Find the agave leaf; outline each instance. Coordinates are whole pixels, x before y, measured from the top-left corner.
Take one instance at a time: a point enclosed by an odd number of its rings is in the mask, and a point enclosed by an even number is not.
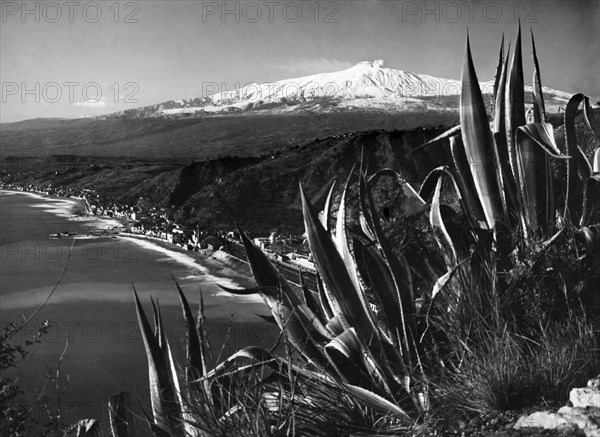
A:
[[[216,285],[223,290],[229,293],[239,295],[250,295],[257,294],[259,293],[259,289],[254,287],[250,288],[235,288],[224,286],[218,283]]]
[[[597,148],[595,152],[593,163],[593,174],[597,174],[600,173],[600,148]]]
[[[366,237],[371,241],[375,241],[375,236],[372,231],[367,219],[361,210],[359,213],[359,222],[362,230]]]
[[[398,352],[392,349],[384,349],[385,342],[382,342],[380,329],[371,317],[369,309],[365,307],[362,299],[357,294],[362,290],[356,290],[344,263],[333,242],[317,219],[312,206],[301,186],[301,193],[305,226],[309,243],[317,268],[322,276],[326,287],[335,296],[334,303],[338,306],[333,309],[344,329],[355,328],[359,339],[365,346],[365,351],[374,357],[371,361],[382,377],[385,388],[395,383],[390,370],[395,366],[402,366],[402,362]],[[410,272],[406,273],[406,265],[401,265],[400,269],[410,280]],[[366,189],[366,180],[364,176],[360,178],[364,189]],[[387,392],[395,392],[396,389],[391,390],[387,388]],[[409,284],[410,292],[412,294],[412,284]],[[414,310],[412,314],[414,320]],[[375,220],[374,224],[378,225]]]
[[[345,382],[365,387],[371,387],[370,379],[365,369],[362,357],[363,353],[360,343],[353,328],[344,331],[339,335],[330,341],[325,347],[326,352],[330,359],[338,374],[343,378]]]
[[[207,374],[205,378],[211,380],[223,374],[231,369],[238,369],[244,361],[249,361],[262,364],[269,364],[277,361],[275,356],[271,353],[262,348],[254,346],[249,346],[241,349],[223,361]],[[281,370],[278,366],[275,370]]]
[[[516,133],[517,149],[517,158],[519,165],[519,179],[521,183],[521,198],[523,202],[522,209],[524,222],[533,230],[540,228],[544,235],[552,233],[555,216],[553,183],[549,157],[558,158],[569,158],[560,154],[555,142],[552,125],[548,123],[532,123],[518,128]]]
[[[183,292],[179,284],[175,282],[178,292],[186,325],[186,379],[187,383],[203,376],[207,373],[207,367],[203,348],[193,314],[189,305],[188,301]]]
[[[589,101],[589,99],[584,99],[584,105],[583,110],[584,120],[587,127],[591,132],[595,134],[596,138],[600,139],[600,132],[596,130],[596,129],[590,120],[591,111],[592,111]]]
[[[600,224],[593,224],[595,225],[585,226],[577,231],[576,236],[578,240],[584,243],[586,247],[587,254],[596,256],[600,256]]]
[[[506,122],[506,86],[508,70],[508,64],[510,56],[510,43],[509,45],[506,58],[503,65],[500,82],[495,104],[493,135],[497,160],[500,171],[500,178],[501,190],[509,222],[511,228],[516,226],[515,218],[520,212],[520,204],[517,192],[515,177],[512,172],[510,161],[508,146]]]
[[[584,102],[584,108],[589,102],[588,98],[582,94],[574,94],[567,104],[564,117],[565,133],[565,137],[567,148],[567,154],[572,158],[568,161],[567,170],[567,190],[565,202],[565,209],[564,216],[574,222],[579,213],[578,206],[581,205],[584,181],[592,175],[592,169],[584,154],[578,146],[575,128],[575,120],[577,113],[577,109],[582,101]]]
[[[159,346],[165,357],[168,369],[170,379],[171,379],[177,400],[177,404],[181,407],[183,406],[179,382],[177,377],[177,373],[172,355],[171,349],[162,322],[162,317],[158,302],[151,299],[155,316],[155,320],[157,321],[156,329],[157,333],[157,338],[159,342]]]
[[[383,314],[382,318],[387,330],[387,335],[398,343],[400,343],[396,333],[402,330],[399,323],[401,320],[401,312],[397,295],[395,292],[395,285],[393,277],[387,264],[381,254],[373,244],[356,237],[354,240],[355,253],[357,266],[362,278],[370,289],[377,297],[380,303],[380,309]]]
[[[452,273],[457,266],[454,266],[454,268],[448,271],[443,275],[437,279],[432,289],[431,294],[431,299],[433,300],[438,294],[446,285],[451,278],[452,277]]]
[[[301,269],[300,272],[300,279],[301,287],[306,304],[311,311],[318,317],[319,321],[323,324],[327,324],[327,317],[322,307],[318,301],[315,297],[313,293],[304,282],[304,276]]]
[[[332,196],[336,182],[334,181],[331,186],[326,199],[325,205],[323,211],[319,215],[320,220],[325,230],[329,231],[329,218],[331,215],[331,202]]]
[[[374,229],[374,222],[371,213],[370,209],[367,207],[366,190],[367,185],[359,184],[359,205],[360,203],[359,216],[360,224],[364,234],[372,241],[376,241],[376,237]],[[359,178],[363,178],[366,174],[363,170],[363,164],[361,160],[361,166],[359,172]]]
[[[504,35],[503,33],[500,48],[499,57],[494,83],[493,91],[492,102],[496,101],[502,79],[501,79],[504,60]]]
[[[82,419],[70,428],[70,432],[75,432],[77,437],[101,437],[102,433],[101,434],[100,423],[97,419]]]
[[[410,267],[402,255],[396,257],[393,253],[389,243],[382,230],[368,186],[367,177],[363,174],[360,178],[360,190],[361,206],[369,211],[372,221],[373,231],[387,267],[392,274],[394,282],[394,288],[400,307],[400,318],[399,323],[401,330],[396,334],[400,340],[402,358],[392,355],[392,351],[388,347],[384,351],[391,363],[398,359],[403,371],[408,379],[409,374],[405,367],[412,369],[416,368],[413,358],[420,352],[414,348],[414,338],[416,334],[416,312]],[[383,342],[384,348],[387,343]]]
[[[454,171],[451,167],[441,166],[432,170],[424,179],[419,190],[419,194],[424,199],[432,198],[435,192],[437,184],[439,178],[445,175],[449,176],[454,186],[455,192],[461,202],[462,207],[465,214],[473,224],[480,223],[485,224],[485,218],[478,198],[473,195],[474,191],[470,191],[464,179],[461,175],[461,171]],[[475,211],[479,208],[481,221],[477,220],[477,214]],[[454,154],[460,155],[459,146]],[[452,140],[453,144],[455,141],[460,142],[460,140]],[[468,176],[467,180],[473,181]],[[461,163],[456,166],[459,167]],[[461,159],[459,156],[457,159]]]
[[[509,154],[509,159],[515,181],[517,186],[521,186],[517,162],[515,135],[517,128],[526,124],[525,111],[524,86],[521,45],[521,29],[519,24],[515,47],[510,68],[507,74],[508,81],[507,83],[505,100],[506,118],[506,136]],[[520,197],[518,202],[521,203]]]
[[[326,326],[328,330],[329,330],[336,336],[341,334],[344,330],[343,326],[341,325],[340,320],[338,316],[335,316],[329,320]]]
[[[456,170],[456,175],[449,174],[457,186],[457,192],[459,193],[464,210],[466,215],[472,223],[481,226],[487,222],[480,202],[477,193],[470,170],[470,168],[467,157],[461,137],[457,136],[450,139],[451,151]]]
[[[420,145],[411,151],[413,152],[422,148],[433,144],[446,139],[451,138],[455,136],[460,135],[461,131],[461,124],[453,127],[447,130],[441,134],[430,140]]]
[[[600,210],[600,173],[592,176],[587,179],[584,189],[583,208],[582,216],[580,222],[580,226],[587,226],[593,219]]]
[[[542,85],[541,83],[540,70],[538,60],[536,53],[535,43],[533,33],[531,29],[530,29],[532,45],[532,55],[534,64],[533,81],[534,85],[533,100],[533,107],[534,123],[542,123],[546,121],[545,109]]]
[[[330,298],[327,293],[325,289],[325,285],[324,285],[318,272],[316,278],[319,302],[325,316],[325,320],[331,320],[334,316],[332,308],[330,304]]]
[[[512,173],[512,169],[509,164],[508,155],[506,155],[506,158],[503,162],[501,157],[499,161],[504,163],[499,166],[500,170],[502,190],[504,195],[504,203],[506,206],[507,222],[505,223],[508,229],[514,229],[517,225],[519,221],[519,217],[522,215],[521,210],[520,192],[516,189],[516,182]],[[494,141],[497,146],[497,150],[504,148],[506,151],[506,136],[502,133],[494,133]]]
[[[110,397],[108,403],[109,421],[111,432],[113,437],[134,437],[136,434],[132,403],[128,392],[123,392]]]
[[[386,415],[393,416],[409,423],[412,423],[412,420],[406,412],[394,404],[374,393],[363,388],[349,384],[344,384],[345,388],[356,398],[363,402],[366,405],[377,410]]]
[[[341,197],[336,219],[336,228],[334,241],[338,251],[345,265],[347,271],[354,286],[354,289],[360,290],[360,286],[356,266],[349,247],[346,231],[346,197],[354,169],[352,169],[346,181]],[[363,293],[358,292],[358,296],[361,298],[363,306],[367,309],[367,305],[363,298]]]
[[[358,290],[357,294],[362,306],[365,310],[365,314],[373,321],[373,326],[375,326],[373,314],[362,290],[362,287],[358,275],[358,271],[355,260],[350,250],[346,230],[346,197],[353,174],[354,167],[348,177],[342,194],[338,211],[336,223],[336,229],[335,242],[338,250],[349,274],[355,290]]]
[[[304,221],[310,247],[317,267],[327,288],[335,297],[334,304],[338,308],[333,308],[335,313],[339,316],[340,322],[345,329],[355,327],[360,333],[368,338],[378,333],[372,320],[367,314],[367,310],[359,296],[360,290],[356,289],[344,262],[333,242],[318,220],[311,204],[301,186],[300,186],[303,208]]]
[[[506,57],[503,63],[498,86],[498,91],[496,96],[494,105],[493,132],[496,133],[500,133],[505,142],[507,136],[506,127],[506,89],[508,69],[508,64],[510,56],[510,43],[509,45]],[[508,150],[508,145],[506,143],[504,150],[499,150],[500,156],[507,160],[509,155]]]
[[[160,425],[154,422],[152,418],[148,414],[138,400],[139,407],[142,412],[144,416],[146,423],[153,433],[154,437],[172,437],[173,434],[168,430],[164,428]]]
[[[252,243],[241,229],[240,232],[254,277],[272,312],[281,330],[285,330],[291,342],[295,348],[311,361],[323,364],[325,360],[318,344],[331,340],[330,334],[317,317],[303,302],[291,288],[287,281],[279,274],[262,251],[252,244]]]
[[[153,413],[153,423],[160,428],[165,430],[168,429],[176,435],[183,435],[183,431],[180,411],[180,407],[171,376],[171,371],[163,350],[160,347],[158,339],[155,336],[151,328],[134,287],[134,294],[138,319],[147,356],[150,388],[152,409]]]
[[[531,123],[526,125],[522,126],[517,129],[517,141],[524,136],[526,136],[536,142],[546,153],[554,158],[563,159],[568,159],[571,157],[561,154],[555,141],[553,126],[549,123]]]
[[[277,324],[276,318],[271,315],[264,315],[256,313],[254,314],[259,317],[268,323]]]
[[[436,186],[435,192],[432,201],[430,217],[430,222],[437,240],[438,244],[442,250],[447,266],[450,268],[457,264],[458,257],[454,243],[445,226],[440,207],[440,199],[443,177],[439,177]]]
[[[493,138],[488,123],[485,106],[471,56],[469,40],[467,36],[464,64],[462,74],[462,87],[460,105],[460,115],[462,130],[462,137],[474,182],[486,219],[489,228],[494,229],[497,220],[502,219],[503,206],[499,186],[498,173],[496,164]]]

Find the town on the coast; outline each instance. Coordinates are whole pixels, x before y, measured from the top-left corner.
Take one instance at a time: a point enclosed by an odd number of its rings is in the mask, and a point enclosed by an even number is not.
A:
[[[224,229],[209,233],[198,227],[189,227],[176,223],[173,219],[173,212],[169,208],[152,206],[142,202],[134,206],[117,204],[113,202],[105,201],[94,190],[48,185],[32,185],[8,184],[0,181],[0,189],[25,192],[61,198],[69,198],[80,201],[73,211],[73,215],[101,217],[118,221],[122,225],[106,229],[91,231],[88,237],[115,237],[120,234],[128,236],[147,239],[218,260],[223,260],[225,257],[247,263],[247,256],[237,230]],[[280,235],[275,230],[268,235],[254,235],[253,241],[279,269],[280,273],[293,284],[305,287],[312,291],[317,291],[316,282],[316,269],[304,235]],[[66,231],[61,233],[49,235],[49,238],[68,238],[75,234]]]

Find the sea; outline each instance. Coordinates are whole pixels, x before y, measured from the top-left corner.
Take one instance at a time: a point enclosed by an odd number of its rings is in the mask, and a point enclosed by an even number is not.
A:
[[[123,237],[91,237],[88,233],[117,226],[117,222],[91,216],[79,217],[73,215],[74,200],[55,198],[29,193],[1,190],[0,196],[0,322],[3,328],[12,322],[21,323],[35,312],[47,298],[47,303],[13,339],[13,343],[25,345],[27,341],[34,341],[27,348],[28,354],[8,375],[14,377],[23,393],[21,400],[33,406],[34,417],[41,423],[48,420],[47,408],[54,412],[60,404],[63,423],[72,423],[85,418],[98,419],[106,423],[108,398],[126,390],[130,393],[135,405],[139,404],[150,413],[147,361],[136,315],[133,290],[137,291],[151,321],[151,297],[158,301],[162,313],[164,326],[179,369],[183,369],[185,358],[185,325],[174,280],[181,285],[193,309],[197,309],[202,295],[211,350],[216,360],[224,359],[246,345],[269,347],[278,340],[278,327],[264,321],[259,315],[269,315],[269,311],[259,296],[235,296],[222,290],[219,284],[231,287],[246,287],[252,284],[248,271],[213,260],[205,261],[184,251],[159,245],[152,241]],[[64,238],[50,238],[57,233],[77,234]],[[38,330],[45,326],[47,332],[39,337]]]

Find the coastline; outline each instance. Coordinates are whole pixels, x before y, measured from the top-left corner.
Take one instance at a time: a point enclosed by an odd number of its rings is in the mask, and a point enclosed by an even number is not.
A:
[[[215,277],[215,283],[228,287],[239,288],[249,287],[253,286],[252,281],[252,275],[249,266],[239,261],[232,260],[228,257],[221,255],[223,252],[217,251],[209,255],[198,252],[188,250],[163,240],[147,236],[128,233],[120,233],[116,238],[136,243],[144,248],[156,251],[161,252],[183,265],[198,270],[199,275],[209,275]],[[232,294],[224,292],[228,296],[233,296]]]
[[[91,229],[84,233],[62,237],[66,239],[88,239],[105,237],[110,237],[132,242],[146,249],[162,253],[181,265],[192,269],[197,272],[189,277],[200,276],[211,276],[216,284],[234,288],[245,288],[254,286],[251,270],[247,264],[221,251],[217,251],[206,254],[188,250],[163,240],[145,235],[122,232],[128,223],[128,219],[119,219],[89,214],[74,214],[72,209],[81,204],[79,199],[53,196],[35,192],[16,190],[1,189],[0,193],[11,195],[22,194],[40,200],[52,201],[51,202],[32,206],[42,208],[48,212],[75,222],[80,222]],[[236,296],[223,290],[215,294],[224,297],[244,297],[263,302],[259,295],[253,296]]]
[[[21,194],[39,200],[44,200],[51,201],[55,204],[51,204],[31,205],[36,208],[42,208],[46,211],[74,222],[82,221],[89,225],[96,227],[86,235],[78,235],[77,238],[89,238],[95,236],[106,236],[111,231],[115,231],[119,228],[124,228],[126,223],[113,218],[92,215],[88,213],[84,214],[77,214],[72,211],[75,207],[81,205],[81,199],[77,198],[68,198],[27,191],[15,190],[11,190],[3,188],[0,193],[7,195],[14,195]],[[94,235],[93,232],[99,232],[104,235]]]
[[[9,190],[2,188],[0,193],[11,195],[22,194],[38,200],[48,200],[53,203],[32,205],[37,208],[42,208],[46,211],[73,222],[79,222],[92,228],[86,233],[64,237],[66,239],[84,239],[104,237],[112,237],[132,242],[146,249],[161,252],[182,265],[197,270],[199,275],[208,275],[215,277],[215,283],[228,287],[241,288],[253,286],[252,273],[248,265],[224,252],[218,251],[207,254],[188,250],[163,240],[145,235],[122,232],[128,223],[128,219],[119,219],[89,214],[74,214],[73,209],[81,203],[79,198],[68,198],[28,191],[14,190]],[[224,296],[234,296],[224,291],[217,294]]]

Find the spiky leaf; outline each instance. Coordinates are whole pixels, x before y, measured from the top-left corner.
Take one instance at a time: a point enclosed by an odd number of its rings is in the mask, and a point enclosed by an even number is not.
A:
[[[460,103],[460,117],[462,129],[462,137],[474,182],[489,228],[494,228],[497,220],[502,219],[502,201],[499,189],[499,185],[492,133],[489,127],[484,103],[471,55],[469,40],[467,36],[464,62],[462,74],[462,87]]]

